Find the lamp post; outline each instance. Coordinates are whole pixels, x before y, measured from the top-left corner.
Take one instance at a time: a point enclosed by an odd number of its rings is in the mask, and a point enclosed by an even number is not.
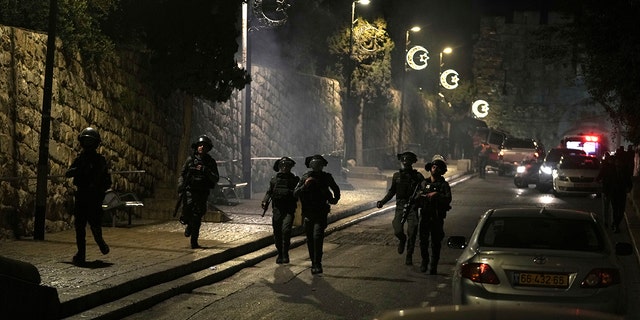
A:
[[[352,106],[351,91],[352,74],[355,69],[355,62],[353,61],[354,47],[354,28],[356,20],[355,15],[356,4],[368,5],[371,0],[353,0],[352,2],[349,32],[349,55],[346,86],[345,117],[345,130],[344,145],[345,143],[344,152],[344,159],[353,156],[353,151],[348,149],[355,147],[355,122],[353,118],[357,116],[357,112],[354,112],[355,106]]]
[[[437,122],[440,122],[440,118],[439,114],[440,110],[440,101],[445,98],[441,91],[442,85],[441,80],[442,72],[442,68],[444,64],[443,59],[443,55],[446,54],[451,54],[452,52],[452,48],[450,47],[445,47],[439,54],[439,63],[438,86],[438,94],[436,106],[436,116]],[[448,125],[447,128],[444,128],[446,132],[450,131]],[[451,141],[451,139],[448,140]]]
[[[403,69],[401,91],[401,101],[399,115],[399,121],[398,128],[399,132],[398,141],[398,148],[397,152],[400,153],[404,151],[402,151],[403,145],[403,129],[404,115],[405,93],[405,87],[407,68],[406,56],[408,52],[410,43],[409,38],[410,32],[417,32],[421,30],[421,29],[418,25],[406,30],[405,37],[405,55],[404,53],[405,60],[403,65]]]

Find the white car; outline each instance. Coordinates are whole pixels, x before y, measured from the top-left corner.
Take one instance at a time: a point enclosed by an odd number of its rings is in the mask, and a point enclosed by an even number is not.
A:
[[[448,238],[448,247],[464,249],[457,261],[452,280],[453,303],[480,307],[511,308],[515,307],[532,308],[560,307],[578,310],[583,309],[614,314],[625,314],[627,301],[624,276],[619,265],[618,255],[631,255],[634,249],[630,243],[618,243],[614,246],[609,239],[602,224],[597,222],[595,214],[576,210],[540,208],[509,208],[489,210],[482,215],[468,243],[462,235]]]
[[[556,168],[552,174],[553,193],[557,195],[573,193],[584,194],[590,194],[599,193],[601,189],[601,183],[595,180],[599,173],[600,167],[600,162],[597,158],[589,156],[563,156],[558,163]]]

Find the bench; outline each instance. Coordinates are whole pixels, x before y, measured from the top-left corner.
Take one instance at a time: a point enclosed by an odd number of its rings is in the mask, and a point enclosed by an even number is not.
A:
[[[230,162],[222,161],[217,161],[218,166],[219,180],[216,188],[214,189],[212,194],[213,198],[213,203],[217,204],[232,205],[236,205],[240,203],[240,195],[237,193],[249,184],[246,182],[236,182],[232,175],[229,175],[227,168]]]
[[[144,206],[143,202],[139,200],[137,196],[133,193],[118,193],[110,188],[106,193],[102,206],[103,211],[111,214],[112,220],[112,227],[115,227],[118,213],[122,211],[126,212],[128,216],[128,225],[131,225],[132,219],[133,209],[138,207],[142,207]]]

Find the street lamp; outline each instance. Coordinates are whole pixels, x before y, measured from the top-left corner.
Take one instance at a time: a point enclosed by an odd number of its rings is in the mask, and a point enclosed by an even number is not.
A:
[[[348,117],[354,117],[357,115],[353,112],[351,104],[351,90],[352,74],[355,68],[353,60],[354,46],[354,38],[355,14],[356,4],[368,5],[371,0],[353,0],[351,8],[351,15],[349,33],[349,61],[346,85],[346,101],[345,105]],[[345,123],[346,133],[344,141],[345,146],[344,149],[344,158],[346,159],[350,156],[348,148],[349,147],[349,142],[351,142],[351,147],[355,147],[355,126],[351,128],[352,119],[345,119],[349,124]]]
[[[401,92],[401,102],[399,114],[399,125],[398,130],[399,128],[398,145],[398,153],[402,153],[403,143],[403,131],[404,113],[405,95],[405,90],[406,74],[408,69],[407,66],[406,56],[408,52],[410,42],[409,38],[410,32],[417,32],[421,30],[420,26],[415,26],[405,31],[405,52],[404,56],[405,58],[403,68]]]
[[[439,57],[439,73],[438,80],[442,75],[442,68],[444,64],[443,61],[443,54],[451,54],[453,50],[452,49],[451,47],[446,47],[440,52]],[[440,96],[440,87],[442,86],[439,80],[438,83],[438,92]]]

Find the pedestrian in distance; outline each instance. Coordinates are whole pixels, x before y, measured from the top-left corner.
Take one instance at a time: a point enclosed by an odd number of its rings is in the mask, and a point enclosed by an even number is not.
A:
[[[437,267],[440,257],[441,247],[441,243],[444,237],[444,220],[448,211],[451,209],[450,204],[452,200],[451,188],[449,184],[443,176],[447,171],[447,165],[442,156],[436,155],[431,162],[425,165],[425,170],[430,171],[430,176],[421,183],[416,202],[418,207],[420,219],[419,226],[420,249],[422,261],[420,268],[420,272],[426,272],[428,267],[431,275],[437,274]]]
[[[418,229],[418,222],[417,209],[413,204],[413,198],[420,183],[425,179],[422,174],[412,167],[418,160],[416,154],[408,151],[397,155],[401,165],[401,169],[393,174],[390,188],[384,197],[376,203],[377,208],[380,208],[395,196],[396,198],[396,207],[392,225],[394,231],[394,235],[398,238],[399,242],[397,250],[398,254],[404,253],[406,246],[406,252],[405,265],[412,265],[413,261],[412,257],[414,252]],[[404,222],[407,222],[407,233],[404,232]]]
[[[178,181],[178,191],[182,204],[182,213],[180,218],[180,222],[186,225],[184,233],[185,237],[189,237],[192,249],[202,248],[198,242],[202,218],[207,210],[207,200],[210,193],[210,189],[216,188],[219,178],[218,168],[216,161],[207,153],[212,149],[213,145],[210,139],[205,135],[201,135],[191,146],[193,151],[183,165]]]
[[[479,175],[480,178],[485,178],[486,172],[486,167],[488,163],[488,161],[492,152],[491,146],[487,143],[486,142],[482,142],[480,146],[477,149],[477,160],[478,158],[477,168]]]
[[[625,212],[627,195],[632,189],[632,177],[628,169],[628,164],[625,158],[616,154],[613,158],[614,170],[610,170],[607,175],[602,178],[611,181],[611,203],[613,219],[612,228],[612,232],[617,233],[621,232],[619,228]]]
[[[273,168],[277,173],[271,178],[269,187],[261,203],[262,209],[267,212],[270,202],[273,214],[272,219],[272,223],[275,246],[278,253],[276,260],[277,264],[285,264],[290,262],[289,253],[294,216],[297,206],[297,199],[294,195],[295,188],[301,179],[290,171],[296,164],[294,160],[288,157],[282,157],[274,163]]]
[[[87,127],[79,134],[78,139],[82,150],[66,172],[65,176],[72,178],[76,189],[74,196],[75,200],[74,215],[74,225],[76,238],[77,252],[71,260],[76,264],[83,264],[86,260],[86,228],[87,222],[102,254],[108,254],[111,250],[103,238],[101,225],[103,214],[102,205],[106,192],[111,186],[112,182],[105,157],[97,153],[97,149],[102,141],[99,132],[93,128]]]
[[[607,152],[602,160],[599,172],[596,178],[596,182],[601,182],[602,217],[602,221],[607,229],[610,225],[612,220],[611,215],[611,198],[612,198],[615,186],[612,184],[616,183],[616,178],[615,165],[613,157]]]
[[[304,158],[306,167],[312,169],[302,175],[294,191],[294,196],[300,199],[301,205],[304,229],[306,236],[309,255],[312,264],[311,271],[312,274],[319,274],[323,273],[322,262],[324,234],[328,221],[328,215],[330,211],[330,205],[337,204],[341,196],[339,187],[330,173],[322,171],[329,162],[319,154]]]

